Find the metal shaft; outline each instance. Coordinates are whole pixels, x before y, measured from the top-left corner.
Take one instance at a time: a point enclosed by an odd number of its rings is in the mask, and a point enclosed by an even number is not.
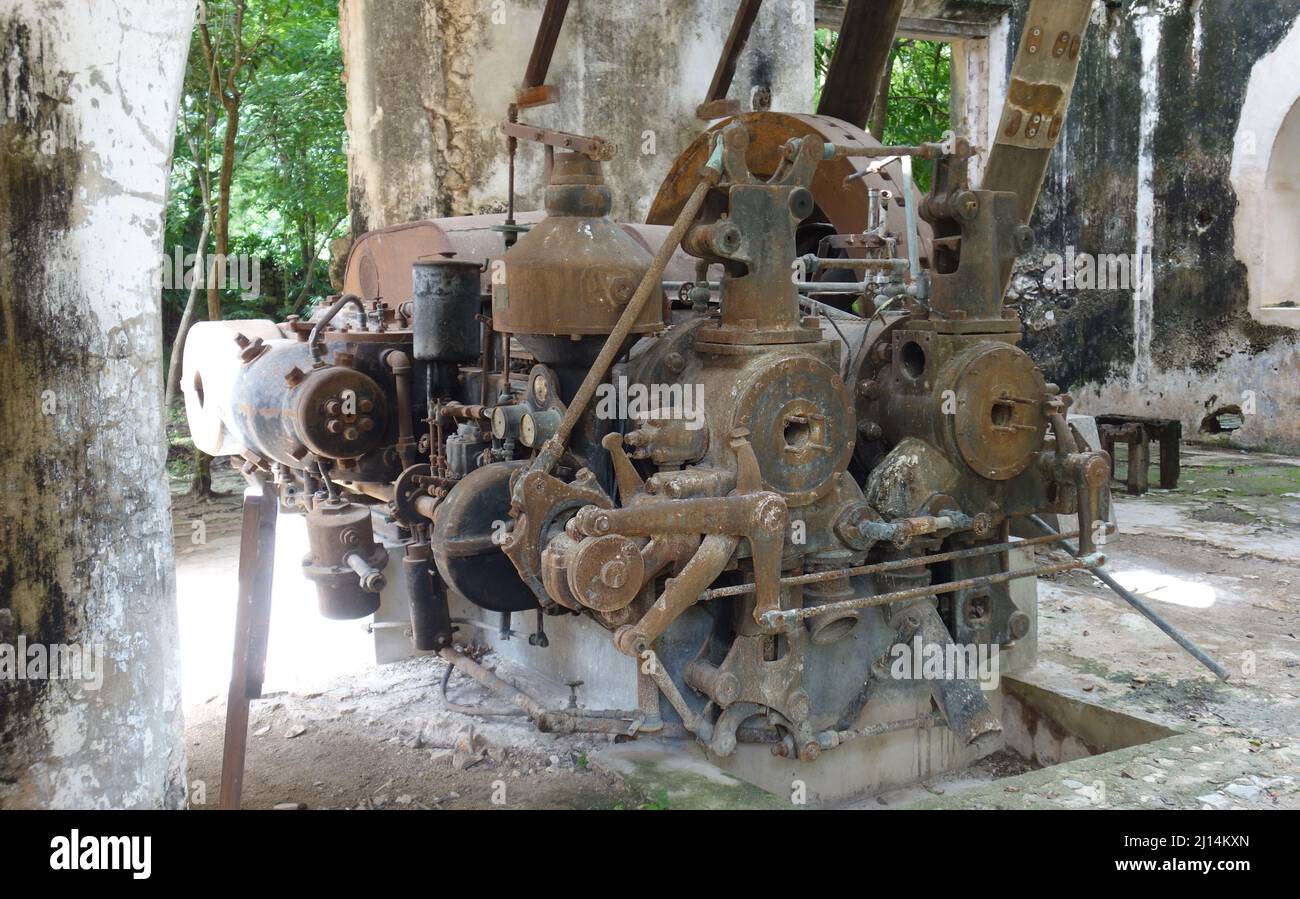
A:
[[[1222,681],[1228,681],[1230,674],[1175,627],[1156,613],[1149,605],[1122,586],[1108,573],[1100,568],[1095,568],[1092,572],[1117,594],[1153,623],[1205,667],[1211,671]],[[1049,534],[1056,534],[1055,530],[1038,515],[1032,515],[1028,518],[1037,526]],[[1061,546],[1073,555],[1078,555],[1077,549],[1067,542],[1062,541]]]
[[[968,549],[906,558],[842,569],[836,569],[782,578],[779,584],[784,587],[796,586],[847,577],[890,572],[931,565],[936,563],[1003,553],[1019,548],[1059,542],[1070,537],[1078,536],[1076,531],[1065,534],[1055,534],[1003,543],[982,545]],[[751,583],[711,589],[701,595],[700,601],[704,601],[755,592],[756,585]]]
[[[788,627],[804,619],[931,596],[1023,578],[1047,576],[1081,568],[1095,569],[1106,561],[1102,554],[1091,554],[1071,561],[989,574],[933,585],[929,585],[797,609],[768,611],[762,615],[763,625],[770,627]]]

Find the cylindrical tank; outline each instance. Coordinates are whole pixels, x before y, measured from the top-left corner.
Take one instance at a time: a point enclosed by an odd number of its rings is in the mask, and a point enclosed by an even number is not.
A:
[[[573,353],[573,347],[564,344],[587,335],[606,335],[612,330],[652,262],[651,254],[610,218],[611,194],[603,179],[600,163],[578,153],[557,153],[546,195],[547,217],[532,227],[504,257],[504,279],[493,279],[493,329],[515,335],[543,362],[556,365]],[[662,301],[647,302],[632,331],[638,335],[663,329]],[[561,336],[566,341],[530,341],[530,337]],[[559,352],[559,359],[542,358]]]
[[[320,613],[328,619],[345,620],[367,617],[379,608],[381,592],[385,585],[383,570],[388,560],[388,551],[374,540],[370,508],[338,498],[319,501],[306,517],[310,551],[302,559],[303,575],[317,584]]]
[[[423,259],[413,264],[413,353],[417,360],[451,363],[469,363],[480,359],[480,343],[478,315],[480,305],[480,264],[474,261],[447,257]]]

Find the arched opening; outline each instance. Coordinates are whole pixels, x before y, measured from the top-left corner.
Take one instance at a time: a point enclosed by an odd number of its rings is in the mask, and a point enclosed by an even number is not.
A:
[[[1300,255],[1295,251],[1300,234],[1300,174],[1300,27],[1293,27],[1277,48],[1254,63],[1234,140],[1231,179],[1238,203],[1233,223],[1236,255],[1248,268],[1249,312],[1259,322],[1300,328]]]
[[[1268,309],[1296,309],[1300,315],[1300,253],[1295,252],[1300,245],[1300,99],[1289,110],[1270,150],[1266,179],[1266,220],[1269,224],[1265,234],[1263,295],[1259,298],[1261,307]]]

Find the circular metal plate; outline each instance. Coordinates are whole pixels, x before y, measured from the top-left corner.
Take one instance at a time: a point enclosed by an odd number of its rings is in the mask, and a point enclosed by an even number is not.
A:
[[[958,402],[957,412],[951,418],[955,441],[963,459],[977,473],[992,480],[1007,480],[1020,474],[1030,465],[1042,444],[1047,422],[1041,407],[1047,392],[1042,375],[1024,352],[1011,344],[989,343],[979,347],[958,362],[959,370],[953,382]]]
[[[764,481],[770,489],[783,494],[791,504],[805,504],[823,496],[834,486],[834,475],[845,470],[854,447],[854,411],[838,373],[811,356],[795,355],[776,361],[749,381],[737,406],[733,426],[748,429]]]

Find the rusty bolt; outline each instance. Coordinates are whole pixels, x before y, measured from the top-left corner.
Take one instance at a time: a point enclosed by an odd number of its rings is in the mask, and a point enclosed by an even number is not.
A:
[[[860,396],[867,399],[874,399],[879,393],[879,383],[872,379],[864,379],[858,383],[857,389]]]
[[[343,432],[344,439],[349,442],[356,441],[359,437],[359,433],[356,427],[348,427]]]
[[[971,191],[960,191],[953,197],[952,210],[955,216],[963,221],[969,222],[974,220],[978,214],[979,208],[979,201],[976,195]]]
[[[679,374],[684,370],[686,362],[681,353],[675,351],[668,353],[664,360],[664,365],[667,370],[674,374]]]
[[[363,417],[358,421],[358,426],[362,432],[368,432],[374,428],[374,420],[368,417]]]
[[[325,423],[325,428],[328,433],[335,434],[339,433],[342,427],[342,422],[336,419],[331,418]]]
[[[358,410],[362,413],[369,413],[373,411],[374,405],[373,401],[367,398],[359,401],[358,406]]]
[[[820,744],[814,740],[806,743],[799,749],[799,757],[800,761],[807,762],[815,761],[819,756],[821,752]]]
[[[332,416],[336,416],[340,414],[342,408],[341,403],[338,399],[331,399],[325,403],[324,410],[327,415]]]

